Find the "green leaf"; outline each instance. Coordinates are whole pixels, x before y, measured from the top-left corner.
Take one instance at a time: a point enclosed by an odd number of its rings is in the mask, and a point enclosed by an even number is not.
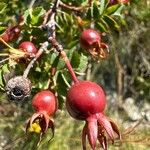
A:
[[[122,18],[122,14],[121,13],[123,9],[125,6],[123,5],[121,5],[114,13],[113,15],[118,16]]]
[[[63,75],[61,74],[63,74],[60,70],[57,74],[57,79],[56,83],[57,81],[56,89],[59,95],[61,95],[65,96],[67,91],[67,88],[65,88],[69,86],[68,85],[69,83],[66,84],[67,78]],[[65,80],[64,81],[64,79],[65,79]]]
[[[49,58],[50,56],[50,64],[54,65],[53,64],[55,60],[57,56],[58,57],[59,56],[55,53],[52,53],[51,55],[51,52]]]
[[[113,5],[107,8],[106,10],[106,14],[109,15],[110,15],[116,12],[120,6],[121,5],[116,4],[118,5]]]
[[[38,17],[42,16],[45,12],[46,11],[42,8],[44,7],[35,7],[37,8],[33,9],[32,14],[33,16]]]
[[[29,9],[25,11],[23,16],[24,20],[24,21],[26,24],[30,24],[31,20],[30,13]]]
[[[52,62],[53,60],[52,67],[57,67],[60,59],[60,56],[56,56],[58,57],[55,57],[54,61],[53,59]],[[54,58],[54,55],[53,56]]]
[[[52,53],[51,62],[52,67],[56,67],[58,71],[59,70],[60,70],[64,68],[65,66],[65,64],[62,58],[58,55],[57,55],[54,53],[53,55]]]
[[[108,24],[110,28],[119,28],[119,26],[117,22],[111,17],[107,15],[104,15],[103,18],[107,24]]]
[[[100,11],[98,6],[95,2],[93,5],[93,15],[94,19],[98,19],[100,15]]]
[[[101,0],[100,3],[100,14],[102,15],[105,9],[106,4],[106,0]]]
[[[0,14],[2,14],[6,8],[7,6],[7,4],[2,2],[0,2]]]
[[[90,19],[94,17],[94,12],[93,8],[94,4],[92,2],[92,6],[88,9],[87,14],[87,19]]]
[[[57,69],[60,70],[64,68],[65,66],[64,60],[60,58],[59,61],[58,66],[57,64]]]
[[[80,54],[76,51],[74,51],[72,56],[71,63],[73,68],[78,68],[78,67],[80,63]]]
[[[97,22],[96,21],[95,26],[99,31],[103,32],[107,32],[107,25],[106,27],[103,23],[99,22]]]
[[[79,42],[79,40],[77,39],[75,39],[69,43],[68,46],[70,48],[75,47]]]
[[[84,72],[87,67],[88,61],[88,57],[83,54],[81,54],[80,57],[80,62],[77,69],[75,70],[79,72]]]
[[[0,86],[3,87],[4,87],[5,81],[4,76],[6,73],[10,73],[8,64],[4,64],[1,69],[0,72]]]
[[[0,72],[0,87],[3,87],[4,86],[3,79],[3,74],[1,69]]]
[[[36,25],[41,22],[42,18],[42,16],[45,12],[45,10],[41,7],[37,7],[33,9],[29,9],[25,11],[24,16],[25,23],[29,24]]]
[[[1,33],[8,27],[4,27],[0,26],[0,31]]]
[[[2,68],[3,73],[9,73],[9,68],[8,64],[4,64]]]
[[[65,100],[64,96],[60,95],[58,95],[57,98],[59,102],[58,105],[58,107],[60,110],[63,109],[64,103],[64,98]]]
[[[33,25],[37,24],[40,20],[41,19],[43,18],[39,18],[45,13],[45,10],[41,7],[35,7],[37,8],[33,9],[31,15],[30,14],[31,20],[31,24]]]

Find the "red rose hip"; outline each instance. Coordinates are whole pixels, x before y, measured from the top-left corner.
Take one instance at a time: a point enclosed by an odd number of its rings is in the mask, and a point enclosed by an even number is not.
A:
[[[106,104],[105,95],[105,94],[102,88],[97,84],[93,82],[89,81],[80,81],[72,86],[68,92],[67,97],[67,105],[69,108],[69,112],[71,116],[77,119],[85,119],[91,115],[96,113],[103,112]]]
[[[107,45],[106,44],[101,42],[101,34],[97,31],[93,29],[85,29],[81,34],[80,39],[80,43],[81,47],[87,51],[95,58],[106,58],[108,55],[109,50]]]
[[[54,135],[54,122],[52,118],[52,117],[55,113],[57,109],[57,100],[55,96],[52,92],[48,90],[44,90],[44,91],[39,92],[33,97],[32,104],[33,107],[36,112],[32,115],[27,124],[26,128],[26,132],[30,130],[36,123],[38,127],[39,125],[40,134],[40,138],[39,143],[41,140],[43,135],[47,132],[48,128],[51,128],[52,132],[52,139]]]
[[[82,131],[82,140],[83,150],[86,150],[86,140],[87,138],[92,149],[93,150],[95,150],[97,141],[98,138],[98,140],[104,150],[107,150],[107,139],[105,134],[107,133],[110,139],[114,142],[114,132],[116,132],[120,138],[120,133],[118,128],[116,124],[104,114],[104,110],[106,102],[105,99],[105,95],[103,90],[100,86],[93,82],[89,81],[81,81],[76,83],[69,89],[67,96],[66,105],[66,106],[69,113],[73,118],[80,120],[85,120],[85,125]]]
[[[38,112],[40,112],[44,111],[49,115],[53,115],[56,110],[56,106],[57,106],[56,102],[56,98],[54,94],[50,91],[48,90],[44,90],[46,91],[42,91],[38,93],[33,97],[32,104],[33,108]]]
[[[23,51],[28,53],[30,57],[31,56],[32,57],[33,56],[37,53],[37,49],[33,43],[29,41],[25,41],[23,42],[19,45],[19,49],[21,49]]]
[[[101,38],[100,33],[95,30],[91,29],[88,29],[84,30],[81,34],[80,38],[80,42],[81,46],[87,50],[91,48],[95,47],[95,44],[101,42]]]

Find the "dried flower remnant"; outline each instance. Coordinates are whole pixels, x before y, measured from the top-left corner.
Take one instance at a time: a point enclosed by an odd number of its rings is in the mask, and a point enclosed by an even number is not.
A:
[[[12,101],[19,102],[24,100],[28,97],[29,97],[31,90],[31,81],[29,79],[22,76],[16,76],[12,78],[8,81],[8,82],[5,89],[6,91],[6,93],[10,101]]]

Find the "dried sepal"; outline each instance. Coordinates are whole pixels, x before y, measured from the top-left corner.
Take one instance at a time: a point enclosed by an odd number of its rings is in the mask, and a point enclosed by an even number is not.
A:
[[[114,121],[112,119],[108,118],[110,123],[112,127],[114,132],[118,135],[118,136],[121,141],[121,134],[117,125],[116,126],[116,122],[115,124]]]
[[[91,55],[92,55],[94,59],[100,59],[98,58],[105,59],[109,56],[109,48],[107,44],[103,43],[100,43],[98,42],[94,44],[96,45],[88,50]]]
[[[106,138],[104,129],[100,126],[98,126],[99,130],[98,128],[98,140],[104,150],[107,150],[108,149],[108,145],[107,138]]]
[[[99,126],[100,124],[103,128],[103,130],[104,128],[106,132],[109,136],[112,141],[113,144],[114,142],[114,134],[113,129],[109,121],[110,120],[106,120],[108,119],[102,114],[99,114],[98,119]]]
[[[116,138],[114,132],[121,138],[121,136],[118,128],[116,124],[109,118],[103,113],[98,113],[94,115],[91,116],[93,117],[89,117],[86,119],[86,123],[83,129],[82,134],[82,142],[83,150],[86,150],[86,138],[88,138],[89,143],[92,149],[93,150],[95,150],[96,146],[96,141],[98,140],[104,150],[107,150],[108,148],[108,140],[106,135],[108,135],[112,142],[113,144],[115,139]]]
[[[86,150],[86,143],[87,129],[87,124],[85,124],[84,128],[83,126],[82,135],[82,144],[83,150]]]
[[[38,113],[34,113],[30,119],[28,121],[26,127],[26,133],[30,132],[30,128],[33,128],[31,127],[35,124],[33,123],[38,123],[39,126],[41,130],[40,129],[40,134],[38,144],[41,142],[43,136],[47,131],[49,127],[52,131],[52,136],[49,141],[54,137],[54,123],[53,119],[52,119],[44,112],[36,112]]]
[[[98,133],[97,122],[98,121],[94,118],[88,118],[87,121],[88,121],[87,126],[88,130],[87,128],[88,132],[87,131],[88,134],[88,139],[91,146],[93,150],[95,150]]]

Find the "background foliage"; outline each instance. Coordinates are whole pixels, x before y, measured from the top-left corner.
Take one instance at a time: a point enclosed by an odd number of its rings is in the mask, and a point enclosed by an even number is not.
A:
[[[92,6],[84,11],[75,12],[62,7],[58,10],[56,18],[56,26],[57,38],[63,46],[72,64],[75,71],[79,76],[79,78],[95,81],[100,84],[106,89],[108,104],[106,111],[117,122],[124,133],[128,127],[132,126],[142,118],[144,118],[136,129],[128,135],[128,134],[123,137],[123,143],[118,142],[109,149],[137,149],[144,150],[148,149],[149,130],[150,120],[149,116],[150,84],[150,68],[149,43],[150,22],[149,21],[150,14],[149,9],[150,5],[148,0],[141,1],[137,0],[131,0],[130,5],[115,5],[111,7],[107,7],[107,0],[101,0],[101,2],[95,0]],[[33,112],[31,105],[32,95],[29,100],[21,104],[15,104],[8,101],[7,100],[4,92],[0,92],[0,149],[16,149],[14,150],[45,149],[62,149],[80,149],[81,147],[80,133],[84,122],[79,122],[72,119],[69,116],[66,112],[64,104],[66,92],[71,83],[70,77],[63,61],[60,59],[58,54],[50,46],[48,51],[44,53],[31,70],[29,77],[31,80],[33,85],[32,96],[41,89],[47,89],[50,83],[54,91],[57,91],[60,109],[55,116],[56,132],[54,140],[49,143],[47,138],[51,136],[51,132],[47,134],[39,147],[36,147],[37,135],[32,133],[29,138],[24,135],[25,125],[26,120],[30,117]],[[0,3],[0,32],[2,33],[8,26],[17,24],[18,16],[23,15],[25,19],[25,23],[22,27],[21,35],[17,40],[10,43],[11,46],[17,48],[20,42],[26,40],[30,40],[39,48],[41,43],[42,43],[46,40],[47,36],[46,32],[40,29],[39,26],[42,22],[43,15],[53,4],[51,0],[44,0],[46,1],[37,0],[32,7],[32,1],[26,0],[22,1],[16,0],[2,0]],[[104,42],[109,43],[110,51],[109,59],[96,61],[91,58],[79,45],[79,37],[82,30],[91,26],[102,32]],[[11,72],[12,76],[22,74],[28,63],[17,63],[13,60],[9,60],[9,61],[0,65],[0,87],[4,87],[3,77],[6,73]],[[87,5],[87,1],[80,0],[76,1],[72,0],[63,0],[64,3],[71,4],[78,7]],[[56,67],[57,69],[55,76],[51,77],[51,67]],[[9,50],[1,45],[0,46],[0,52],[6,52]]]

